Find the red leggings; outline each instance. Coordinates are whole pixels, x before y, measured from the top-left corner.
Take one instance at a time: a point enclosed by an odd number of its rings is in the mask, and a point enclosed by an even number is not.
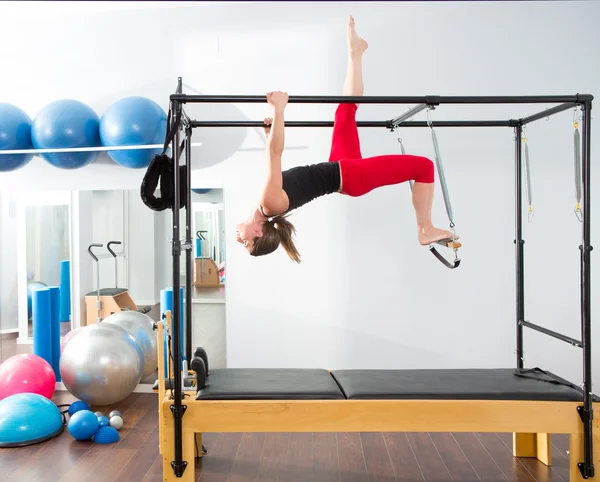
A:
[[[329,162],[339,161],[342,175],[342,193],[355,197],[361,196],[378,187],[397,184],[412,180],[423,183],[434,183],[434,166],[432,161],[426,157],[400,154],[383,155],[366,158],[362,158],[356,119],[357,104],[340,104],[336,109],[333,131],[331,151]]]

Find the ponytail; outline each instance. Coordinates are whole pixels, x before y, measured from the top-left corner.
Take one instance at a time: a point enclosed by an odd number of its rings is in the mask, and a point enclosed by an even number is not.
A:
[[[300,255],[295,246],[293,238],[296,232],[294,225],[285,218],[288,216],[279,217],[267,222],[263,226],[263,235],[255,239],[251,254],[254,256],[261,256],[272,253],[281,245],[291,259],[297,263],[301,262]]]

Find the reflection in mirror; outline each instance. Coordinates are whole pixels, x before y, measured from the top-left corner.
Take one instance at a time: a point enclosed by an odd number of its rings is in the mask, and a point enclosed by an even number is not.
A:
[[[118,339],[96,346],[93,337],[78,337],[84,328],[106,322],[119,325],[134,336],[144,355],[144,365],[136,390],[146,390],[157,380],[157,342],[153,324],[172,303],[169,299],[173,283],[172,230],[172,211],[152,211],[141,200],[139,189],[59,192],[0,193],[0,356],[2,360],[19,353],[35,353],[39,347],[55,346],[39,328],[52,321],[60,333],[58,354],[67,361],[74,380],[109,376],[101,372],[104,365],[116,366],[124,357],[110,361],[110,356],[118,356],[108,348],[118,345]],[[193,189],[191,202],[192,304],[192,351],[201,345],[209,355],[211,367],[225,367],[225,254],[223,190],[219,189]],[[39,292],[45,290],[61,296],[41,317]],[[185,287],[186,250],[181,256],[181,286]],[[181,242],[185,241],[185,209],[180,212]],[[68,386],[66,374],[61,381],[78,399],[81,395],[75,386]],[[116,389],[125,382],[125,369],[121,366],[123,377],[114,382]],[[108,364],[97,364],[100,356],[109,360]],[[53,319],[48,312],[58,313]]]
[[[0,195],[0,301],[0,359],[4,360],[16,354],[34,353],[51,362],[51,335],[54,328],[63,336],[71,330],[71,304],[70,272],[71,258],[70,233],[70,192],[35,192],[22,193],[4,192]],[[38,344],[34,344],[34,328],[39,330]],[[39,297],[34,293],[41,289],[46,294]]]
[[[76,195],[80,213],[73,221],[72,229],[77,233],[80,263],[73,268],[77,273],[78,286],[76,290],[82,307],[78,326],[88,326],[109,321],[131,329],[131,324],[140,323],[147,329],[146,340],[157,335],[151,329],[153,321],[158,321],[165,309],[172,309],[173,263],[171,239],[173,230],[171,210],[154,211],[145,206],[137,190],[109,190],[79,191]],[[225,254],[223,193],[221,189],[199,189],[192,192],[191,232],[192,240],[192,350],[201,345],[209,354],[211,367],[225,367]],[[157,370],[155,365],[153,370],[145,371],[140,383],[144,385],[152,385],[156,382]],[[181,286],[185,287],[186,250],[181,255]],[[180,212],[181,242],[185,241],[185,209]],[[131,310],[139,313],[132,318]]]

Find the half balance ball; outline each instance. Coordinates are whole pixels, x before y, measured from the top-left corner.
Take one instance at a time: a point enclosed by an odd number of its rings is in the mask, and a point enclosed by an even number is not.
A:
[[[20,393],[9,396],[0,401],[0,448],[24,446],[44,442],[62,433],[64,429],[64,419],[57,406],[50,400],[42,395],[31,393]]]
[[[102,406],[113,404],[118,402],[130,395],[140,381],[144,365],[143,353],[131,333],[113,323],[101,323],[84,327],[72,336],[64,347],[60,360],[60,371],[63,383],[69,392],[79,399],[91,405]]]
[[[100,123],[100,135],[102,143],[105,147],[122,146],[164,144],[167,130],[167,116],[165,112],[156,102],[144,97],[132,96],[120,100],[111,105],[102,116]],[[154,156],[162,152],[162,147],[154,149],[135,149],[108,151],[109,156],[117,163],[127,168],[142,168],[147,167]]]

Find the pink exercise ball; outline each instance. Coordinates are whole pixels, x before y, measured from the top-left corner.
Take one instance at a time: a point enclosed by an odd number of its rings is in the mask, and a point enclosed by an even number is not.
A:
[[[60,349],[60,353],[62,354],[64,347],[70,338],[76,333],[82,329],[82,327],[74,329],[73,329],[68,332],[67,333],[63,338],[61,342]]]
[[[55,374],[50,364],[42,358],[33,354],[19,354],[11,357],[0,364],[0,400],[14,394],[23,393],[32,393],[41,395],[51,400],[54,393],[56,385],[56,379]]]

